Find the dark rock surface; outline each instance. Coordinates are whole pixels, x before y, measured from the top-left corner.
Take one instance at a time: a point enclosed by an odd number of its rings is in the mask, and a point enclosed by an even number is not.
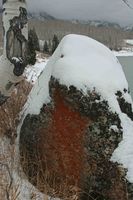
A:
[[[107,102],[101,99],[100,95],[95,91],[88,91],[87,96],[84,96],[82,92],[78,90],[73,86],[68,89],[66,86],[62,85],[55,79],[51,77],[50,86],[51,103],[46,105],[44,104],[39,115],[27,115],[22,126],[20,138],[20,147],[21,161],[24,171],[31,183],[33,183],[39,190],[44,192],[47,191],[49,195],[56,197],[60,197],[64,199],[71,199],[75,196],[80,200],[91,200],[95,199],[100,200],[128,200],[127,187],[127,183],[125,179],[125,171],[116,163],[112,163],[110,160],[112,154],[122,139],[122,131],[121,122],[117,113],[111,112]],[[117,129],[113,130],[112,125],[117,127]]]
[[[122,94],[122,92],[118,91],[116,94],[117,98],[120,108],[123,113],[127,114],[128,117],[132,120],[133,120],[133,116],[132,105],[130,103],[126,102]],[[128,93],[127,92],[124,88],[124,93]]]

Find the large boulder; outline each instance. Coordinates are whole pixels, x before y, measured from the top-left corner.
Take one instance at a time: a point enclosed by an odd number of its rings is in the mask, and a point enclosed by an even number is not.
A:
[[[30,102],[29,112],[25,119],[21,129],[20,142],[20,150],[21,162],[23,169],[27,176],[30,182],[43,192],[55,197],[59,197],[63,199],[74,199],[90,200],[94,199],[105,200],[128,200],[128,193],[131,189],[127,192],[127,182],[125,178],[126,173],[124,168],[120,167],[116,161],[122,160],[122,155],[120,154],[119,143],[122,141],[127,129],[132,126],[133,115],[132,108],[132,101],[129,94],[128,85],[121,67],[118,61],[106,47],[96,41],[84,36],[74,35],[69,35],[64,38],[57,49],[40,78],[40,84],[35,86],[30,98],[34,98]],[[40,100],[37,101],[36,93]],[[42,89],[45,83],[45,90]],[[40,89],[43,94],[40,95]],[[48,73],[48,68],[51,71]],[[129,133],[133,128],[130,128]]]

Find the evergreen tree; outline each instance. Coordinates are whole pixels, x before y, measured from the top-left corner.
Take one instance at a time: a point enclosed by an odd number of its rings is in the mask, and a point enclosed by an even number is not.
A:
[[[29,30],[28,37],[28,58],[27,59],[29,64],[34,65],[36,61],[36,50],[39,50],[39,43],[38,38],[36,34],[35,29],[31,29],[33,30]]]
[[[54,53],[54,52],[58,46],[59,42],[57,35],[54,35],[52,42],[52,53]]]
[[[45,41],[44,45],[43,52],[48,54],[49,53],[49,49],[47,41]]]
[[[34,48],[34,50],[39,51],[40,51],[39,40],[37,34],[35,30],[35,28],[31,29],[33,30],[29,30],[29,39],[32,44]]]
[[[49,39],[47,43],[48,45],[49,50],[49,54],[52,54],[52,40]]]

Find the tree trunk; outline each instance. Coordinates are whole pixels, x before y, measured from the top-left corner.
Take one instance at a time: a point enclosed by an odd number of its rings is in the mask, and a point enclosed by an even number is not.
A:
[[[44,196],[38,193],[36,189],[24,179],[24,175],[20,173],[21,169],[19,163],[19,150],[18,146],[19,134],[17,137],[17,129],[18,125],[22,119],[23,114],[23,107],[27,101],[27,97],[31,89],[31,85],[22,79],[21,75],[23,74],[24,69],[27,64],[27,43],[28,35],[27,16],[26,5],[25,0],[3,0],[3,18],[4,40],[4,48],[3,55],[0,59],[0,199],[5,200],[39,199],[44,199]],[[21,81],[21,84],[15,84]],[[16,89],[13,91],[14,86]],[[7,98],[10,96],[8,100]]]
[[[27,16],[26,5],[25,0],[21,1],[17,0],[3,0],[3,16],[4,48],[3,55],[1,58],[0,63],[1,61],[0,70],[0,103],[4,102],[7,96],[11,96],[10,95],[11,92],[14,87],[15,83],[19,82],[23,78],[21,76],[27,64],[27,50],[28,30],[28,21]]]

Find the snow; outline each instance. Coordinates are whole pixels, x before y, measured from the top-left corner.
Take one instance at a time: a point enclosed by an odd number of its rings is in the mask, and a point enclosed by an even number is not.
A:
[[[27,80],[35,84],[34,85],[34,86],[29,96],[28,95],[28,100],[26,106],[25,104],[25,109],[27,114],[39,114],[42,107],[44,103],[48,103],[50,101],[49,92],[49,82],[51,75],[51,71],[52,69],[50,65],[49,67],[48,60],[49,59],[39,59],[38,61],[32,69],[32,67],[26,70],[25,75],[26,73],[27,79]]]
[[[126,44],[133,45],[133,39],[127,39],[129,40],[125,40]]]
[[[133,48],[123,48],[123,50],[119,51],[111,51],[113,52],[115,56],[119,57],[124,56],[133,56]]]
[[[48,61],[48,59],[46,58],[42,59],[42,58],[38,59],[37,60],[37,61],[34,66],[29,66],[25,69],[24,76],[25,76],[27,81],[33,83],[31,84],[35,84],[35,83],[40,75],[44,69]]]
[[[133,56],[133,45],[132,47],[133,43],[133,40],[124,40],[124,41],[126,45],[126,46],[123,47],[122,50],[118,51],[113,50],[112,52],[113,52],[115,56],[119,57],[120,55],[120,57],[123,56]]]
[[[12,57],[12,61],[13,60],[17,63],[18,62],[22,62],[22,58],[21,57],[17,58],[18,57]]]
[[[112,157],[112,161],[117,162],[123,165],[124,167],[124,168],[128,169],[127,174],[127,178],[129,182],[133,183],[133,123],[125,114],[121,114],[120,118],[121,118],[122,125],[123,129],[123,139],[119,146],[115,151]]]
[[[110,128],[110,130],[115,130],[113,131],[118,132],[118,129],[116,125],[112,125]]]
[[[118,60],[109,49],[100,43],[90,38],[85,36],[75,35],[72,34],[65,37],[61,42],[56,51],[49,61],[49,65],[52,65],[53,71],[52,69],[52,74],[55,78],[59,80],[61,84],[68,86],[74,85],[77,89],[82,90],[83,94],[87,94],[87,89],[92,90],[96,89],[97,91],[102,97],[110,102],[110,106],[116,111],[117,106],[117,111],[121,111],[118,106],[118,102],[116,102],[115,94],[118,90],[123,91],[124,88],[128,90],[128,84],[121,66]]]

